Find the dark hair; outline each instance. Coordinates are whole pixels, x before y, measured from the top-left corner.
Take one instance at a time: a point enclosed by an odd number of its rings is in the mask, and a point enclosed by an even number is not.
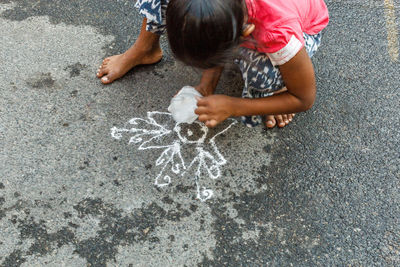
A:
[[[240,43],[244,19],[243,0],[170,0],[166,14],[166,21],[168,38],[171,49],[177,59],[188,65],[204,69],[222,65],[232,59],[235,53],[235,49]]]

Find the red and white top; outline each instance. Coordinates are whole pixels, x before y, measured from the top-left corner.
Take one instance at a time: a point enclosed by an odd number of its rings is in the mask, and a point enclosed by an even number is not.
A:
[[[248,23],[255,24],[255,29],[251,36],[255,39],[255,43],[250,41],[244,43],[242,46],[262,52],[267,54],[273,65],[281,65],[287,62],[295,56],[305,44],[303,33],[314,35],[318,33],[327,26],[329,19],[328,10],[324,0],[246,0],[248,12]]]

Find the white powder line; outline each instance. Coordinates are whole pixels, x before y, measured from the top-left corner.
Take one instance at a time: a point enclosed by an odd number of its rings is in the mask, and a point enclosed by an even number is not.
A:
[[[399,56],[399,47],[398,32],[397,28],[395,12],[395,8],[393,0],[384,0],[385,8],[384,8],[386,20],[387,35],[388,45],[388,51],[392,61],[397,63]]]
[[[111,132],[112,138],[121,139],[124,134],[134,134],[130,138],[129,143],[140,144],[137,150],[143,150],[162,149],[161,155],[156,159],[155,166],[162,166],[160,171],[156,177],[154,182],[156,186],[161,187],[168,186],[172,181],[172,176],[165,174],[170,168],[172,173],[182,177],[186,176],[191,169],[195,168],[194,178],[197,190],[197,198],[204,202],[213,196],[213,191],[201,185],[203,172],[207,174],[209,178],[214,179],[221,177],[221,167],[228,163],[219,150],[216,144],[216,138],[230,129],[237,121],[230,119],[230,124],[225,128],[206,141],[210,130],[202,123],[196,121],[193,123],[200,127],[199,137],[197,140],[187,139],[193,137],[194,133],[194,129],[188,129],[185,137],[181,131],[181,124],[175,123],[168,129],[156,121],[154,117],[159,116],[168,117],[169,121],[173,121],[170,113],[154,111],[147,114],[147,119],[138,118],[134,118],[129,121],[129,128],[122,128],[112,127]],[[187,166],[181,152],[184,145],[195,145],[196,155]],[[172,143],[163,145],[156,144],[162,137],[173,134],[177,137]],[[205,147],[206,143],[211,147],[211,151],[207,151]],[[143,141],[147,138],[149,140]]]

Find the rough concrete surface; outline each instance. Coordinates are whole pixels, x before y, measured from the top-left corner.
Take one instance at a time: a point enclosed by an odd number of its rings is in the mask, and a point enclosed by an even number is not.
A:
[[[111,85],[103,86],[94,75],[103,57],[124,51],[135,41],[142,20],[134,8],[134,1],[0,0],[0,148],[0,266],[400,266],[400,114],[399,110],[400,86],[399,62],[392,58],[388,44],[384,0],[342,1],[326,0],[332,20],[323,35],[323,44],[313,59],[318,83],[318,99],[310,111],[298,115],[287,128],[266,130],[261,127],[250,129],[240,124],[229,121],[205,133],[199,124],[178,128],[166,114],[147,114],[153,111],[166,112],[171,96],[184,85],[195,85],[199,78],[199,71],[182,66],[174,60],[163,37],[164,59],[156,65],[138,67]],[[217,92],[240,96],[242,83],[237,71],[230,68],[223,76]],[[399,31],[400,2],[395,0],[392,5]],[[131,139],[136,133],[121,131],[132,127],[145,135]],[[120,129],[119,139],[112,137],[112,128]],[[212,190],[213,196],[204,202],[200,199]],[[167,182],[171,182],[161,188],[154,184]],[[170,147],[179,148],[182,158],[176,152]],[[137,124],[127,123],[135,117]],[[204,143],[199,142],[204,133]]]

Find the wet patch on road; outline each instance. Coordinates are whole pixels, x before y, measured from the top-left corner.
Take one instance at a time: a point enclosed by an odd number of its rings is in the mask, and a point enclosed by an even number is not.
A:
[[[82,70],[83,70],[89,67],[88,66],[80,63],[79,62],[72,65],[67,66],[64,70],[69,71],[70,77],[71,78],[75,77],[80,76]]]
[[[55,81],[53,77],[52,78],[51,73],[40,73],[35,75],[28,80],[27,81],[28,86],[29,86],[35,89],[49,89],[55,86]]]
[[[27,210],[30,205],[22,202],[7,209],[8,219],[16,228],[18,233],[18,246],[8,255],[4,255],[3,265],[20,266],[25,262],[29,262],[33,259],[37,260],[43,257],[53,255],[65,246],[70,246],[74,248],[73,254],[77,255],[92,266],[104,266],[108,263],[116,262],[121,246],[126,247],[134,245],[140,246],[146,245],[149,250],[156,247],[161,246],[160,241],[170,243],[175,241],[175,235],[179,236],[182,233],[170,234],[166,237],[157,233],[157,228],[164,227],[170,223],[178,222],[192,215],[197,210],[197,206],[192,204],[189,209],[181,208],[173,208],[166,210],[154,202],[146,207],[134,210],[128,214],[111,204],[106,204],[100,198],[95,199],[87,198],[73,206],[74,212],[65,212],[64,217],[67,224],[55,232],[51,232],[47,226],[48,222],[33,217],[25,213],[15,216],[15,211],[22,209]],[[96,229],[94,236],[82,239],[82,235],[87,235],[88,231],[81,232],[79,228],[84,227],[84,223],[74,223],[78,221],[90,223],[89,227]],[[172,205],[172,201],[164,201]],[[185,245],[181,248],[185,250]]]

